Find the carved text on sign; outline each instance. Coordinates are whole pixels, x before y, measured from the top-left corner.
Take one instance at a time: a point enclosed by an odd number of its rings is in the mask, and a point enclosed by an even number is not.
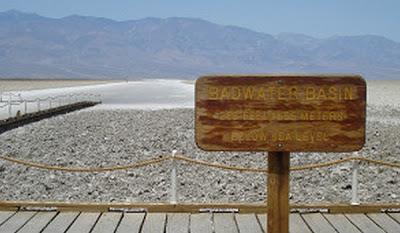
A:
[[[352,100],[355,98],[354,93],[357,91],[351,86],[327,86],[323,87],[301,86],[270,86],[266,87],[260,86],[224,86],[220,87],[212,86],[207,88],[208,99],[213,100],[301,100],[306,100],[310,101],[317,100]]]
[[[316,120],[333,121],[342,121],[346,119],[346,112],[342,111],[279,111],[263,110],[245,109],[240,110],[229,110],[221,111],[214,113],[213,118],[221,120],[253,120],[276,121],[312,121]]]
[[[196,83],[196,143],[205,150],[239,150],[290,151],[352,151],[357,150],[363,146],[365,139],[365,107],[366,85],[364,80],[359,76],[354,76],[282,75],[250,76],[207,76],[199,79]]]

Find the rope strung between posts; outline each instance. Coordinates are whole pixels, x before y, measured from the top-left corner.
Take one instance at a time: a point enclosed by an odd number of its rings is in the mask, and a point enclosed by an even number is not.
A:
[[[41,169],[71,172],[108,172],[112,171],[133,169],[147,166],[161,163],[168,160],[178,160],[192,164],[210,167],[218,169],[229,170],[243,172],[247,172],[266,173],[268,169],[260,168],[251,168],[243,167],[212,163],[202,160],[193,159],[180,155],[176,155],[174,156],[165,156],[153,159],[146,160],[126,165],[119,165],[107,167],[96,167],[92,168],[88,167],[65,167],[33,162],[14,158],[7,156],[0,156],[0,159],[17,164]],[[294,171],[309,170],[319,168],[328,167],[352,161],[361,161],[378,165],[385,166],[393,168],[400,168],[400,164],[396,163],[388,162],[360,157],[349,157],[333,161],[320,163],[316,164],[311,164],[300,166],[296,166],[290,167],[290,171]]]
[[[264,173],[267,172],[267,169],[261,168],[248,168],[244,167],[232,166],[221,164],[212,163],[201,160],[192,159],[184,156],[175,156],[176,161],[177,160],[180,160],[189,163],[194,164],[211,167],[219,169],[228,170],[230,170],[242,172],[260,172]]]
[[[121,170],[126,170],[131,169],[138,168],[151,165],[153,164],[157,164],[170,159],[169,157],[164,157],[153,159],[148,160],[135,163],[126,165],[115,166],[105,167],[96,167],[92,168],[78,167],[65,167],[53,165],[32,162],[9,157],[7,156],[0,156],[1,159],[11,162],[29,167],[39,168],[41,169],[61,171],[72,172],[105,172]]]

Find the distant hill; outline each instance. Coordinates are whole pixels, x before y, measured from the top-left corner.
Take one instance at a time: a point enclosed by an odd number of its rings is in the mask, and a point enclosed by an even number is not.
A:
[[[238,27],[217,25],[200,19],[186,18],[169,18],[165,19],[153,18],[125,21],[114,21],[106,18],[88,17],[74,15],[58,19],[44,17],[12,10],[0,13],[0,77],[5,78],[19,77],[30,78],[110,78],[120,79],[151,78],[194,78],[200,75],[210,73],[260,73],[283,72],[334,72],[359,73],[370,79],[400,79],[400,44],[384,37],[371,35],[351,36],[336,36],[324,39],[318,39],[306,35],[286,33],[275,36]]]

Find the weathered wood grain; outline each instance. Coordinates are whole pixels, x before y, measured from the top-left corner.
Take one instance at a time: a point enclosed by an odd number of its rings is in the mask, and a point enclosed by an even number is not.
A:
[[[378,225],[384,230],[388,233],[396,233],[400,232],[400,224],[396,222],[396,221],[386,214],[382,214],[372,213],[366,215],[370,218]]]
[[[324,233],[336,233],[336,231],[328,221],[319,213],[313,213],[309,214],[304,214],[302,215],[304,219],[307,224],[312,230],[313,232]]]
[[[212,215],[208,213],[200,213],[198,214],[192,214],[190,217],[190,232],[193,233],[212,233],[213,231]]]
[[[17,231],[18,230],[30,220],[37,212],[29,211],[21,211],[23,212],[18,212],[10,218],[0,226],[0,232],[3,233],[13,233]]]
[[[267,197],[268,205],[268,233],[289,233],[289,170],[290,152],[268,152],[268,188],[267,192],[268,198]]]
[[[257,218],[255,214],[236,214],[235,217],[238,228],[240,233],[263,233],[263,230],[262,230]],[[263,219],[264,221],[266,220],[264,219]]]
[[[67,233],[82,233],[91,232],[89,231],[93,228],[97,221],[100,215],[100,213],[81,213],[73,223],[69,229],[68,229]]]
[[[116,232],[117,233],[140,233],[140,230],[143,224],[144,219],[145,217],[145,213],[125,213],[120,223]]]
[[[364,214],[346,214],[345,216],[358,228],[364,233],[383,233],[385,232],[370,219]]]
[[[343,214],[324,214],[324,216],[339,233],[363,233],[357,229]]]
[[[183,214],[170,214],[167,218],[167,214],[150,214],[145,219],[145,213],[108,213],[106,216],[99,213],[81,213],[77,212],[59,213],[54,217],[56,212],[47,212],[22,211],[18,212],[0,212],[0,216],[3,221],[0,225],[0,232],[19,232],[52,232],[56,233],[61,232],[94,232],[98,230],[101,232],[133,233],[146,232],[172,232],[177,233],[181,232],[200,233],[237,232],[243,233],[248,232],[261,233],[265,233],[267,216],[264,214],[223,214],[217,213]],[[400,213],[394,213],[358,214],[304,213],[292,213],[290,216],[290,233],[332,232],[347,233],[360,233],[399,232],[400,226]],[[121,215],[122,214],[122,218],[118,224],[116,224]]]
[[[189,228],[189,221],[190,217],[189,214],[185,213],[173,213],[167,215],[167,223],[166,233],[187,233]]]
[[[310,229],[307,226],[307,225],[302,218],[299,213],[291,213],[289,219],[289,232],[292,233],[312,233]]]
[[[213,215],[214,223],[214,227],[215,233],[224,233],[228,232],[231,233],[239,233],[234,220],[234,214],[226,213],[216,213]]]
[[[122,213],[104,212],[106,213],[102,213],[102,214],[94,227],[91,232],[92,233],[102,233],[115,232],[120,220],[122,217]]]
[[[0,214],[0,226],[8,219],[17,212],[13,211],[1,211]]]
[[[53,218],[57,213],[55,212],[39,212],[22,227],[18,232],[21,233],[37,233],[42,232],[43,229],[51,222]]]
[[[336,152],[355,151],[361,149],[365,142],[366,82],[359,76],[339,75],[333,76],[311,75],[264,75],[258,76],[244,75],[242,76],[206,76],[197,80],[195,90],[196,116],[195,131],[197,145],[204,150],[216,151],[220,150],[239,151],[327,151]]]
[[[257,217],[261,226],[264,231],[267,229],[267,223],[268,219],[267,214],[257,214]]]
[[[390,216],[399,223],[400,223],[400,213],[389,213],[388,215]]]
[[[42,233],[64,233],[76,218],[79,214],[78,212],[61,212],[49,223],[43,231]]]
[[[145,221],[142,229],[142,233],[164,233],[165,231],[164,232],[166,221],[166,214],[158,213],[148,213],[145,218]]]

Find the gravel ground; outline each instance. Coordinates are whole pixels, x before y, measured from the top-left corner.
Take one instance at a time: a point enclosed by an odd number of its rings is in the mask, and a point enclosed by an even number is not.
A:
[[[5,133],[0,136],[0,154],[8,154],[21,159],[63,166],[81,166],[91,167],[121,165],[169,154],[174,149],[188,157],[226,164],[253,167],[266,167],[266,156],[262,153],[247,153],[205,152],[197,148],[194,142],[194,115],[192,109],[172,109],[151,111],[129,110],[85,110],[40,121]],[[0,161],[0,200],[50,200],[109,201],[169,201],[171,162],[132,170],[92,174],[51,171],[29,168]],[[263,202],[265,198],[266,177],[262,174],[222,171],[178,162],[178,192],[180,202]],[[291,173],[291,201],[295,203],[324,202],[349,202],[351,195],[351,163],[332,167]],[[367,141],[365,148],[356,154],[371,158],[400,163],[400,111],[395,108],[373,106],[368,108]],[[362,163],[360,173],[360,197],[362,202],[400,202],[400,169],[393,169]],[[333,160],[354,155],[353,153],[293,153],[291,157],[291,165],[299,165]]]

